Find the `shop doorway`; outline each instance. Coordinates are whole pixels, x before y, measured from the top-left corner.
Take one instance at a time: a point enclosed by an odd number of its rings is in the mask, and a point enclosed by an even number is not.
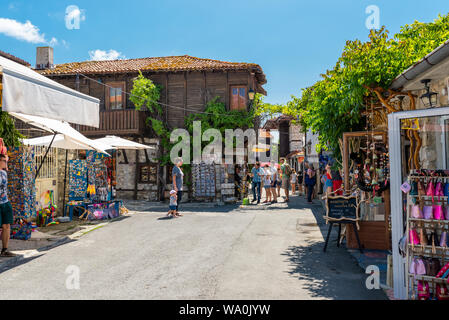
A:
[[[42,163],[42,166],[35,184],[36,186],[36,195],[37,209],[48,207],[51,196],[56,201],[58,198],[58,153],[56,148],[50,148],[50,149],[45,159],[44,156],[48,148],[41,146],[35,146],[35,161],[37,169]]]

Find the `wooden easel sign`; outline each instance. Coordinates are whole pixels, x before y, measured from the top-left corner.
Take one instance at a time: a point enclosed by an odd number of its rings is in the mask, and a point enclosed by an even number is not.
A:
[[[349,224],[353,225],[353,229],[358,243],[360,252],[363,253],[363,252],[359,236],[358,234],[359,206],[358,198],[355,196],[351,196],[347,197],[343,196],[325,196],[326,202],[326,223],[330,223],[329,227],[328,232],[323,250],[325,252],[327,248],[330,237],[331,232],[334,224],[338,224],[339,226],[338,232],[337,247],[339,247],[339,242],[341,231],[341,224]]]
[[[355,196],[351,196],[347,197],[343,196],[326,196],[326,215],[325,219],[328,221],[338,221],[345,220],[357,222],[359,218],[358,211],[359,207],[358,198]]]

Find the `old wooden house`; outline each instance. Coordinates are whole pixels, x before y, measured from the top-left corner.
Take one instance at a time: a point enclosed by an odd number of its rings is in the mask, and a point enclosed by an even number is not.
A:
[[[53,65],[53,48],[38,48],[37,68],[40,73],[64,85],[100,99],[100,128],[82,126],[76,127],[80,132],[90,138],[97,138],[109,135],[116,135],[143,143],[158,145],[158,138],[152,135],[145,122],[147,115],[145,111],[137,111],[130,99],[133,81],[140,73],[162,87],[160,101],[164,105],[165,121],[170,129],[183,128],[185,119],[189,114],[204,111],[206,102],[218,96],[228,110],[247,109],[249,104],[248,92],[252,91],[266,95],[263,85],[267,82],[261,66],[253,63],[238,63],[199,58],[186,55],[109,61],[94,61],[76,62]],[[118,152],[117,193],[118,197],[152,200],[158,200],[163,191],[170,187],[169,168],[159,168],[156,159],[159,154],[134,151]]]

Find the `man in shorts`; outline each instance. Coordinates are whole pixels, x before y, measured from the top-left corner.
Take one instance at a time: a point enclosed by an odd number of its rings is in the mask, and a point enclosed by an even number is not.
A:
[[[0,154],[0,225],[2,228],[2,245],[3,245],[0,257],[12,257],[16,255],[8,251],[8,245],[10,237],[10,226],[13,222],[13,212],[11,204],[8,199],[7,192],[8,183],[6,170],[7,166],[7,158],[4,154]]]

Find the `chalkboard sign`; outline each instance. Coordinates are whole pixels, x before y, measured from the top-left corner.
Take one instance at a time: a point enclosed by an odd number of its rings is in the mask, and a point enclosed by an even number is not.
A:
[[[327,197],[326,202],[327,215],[326,218],[330,220],[358,220],[358,206],[357,197],[347,197],[339,196],[337,197]]]

